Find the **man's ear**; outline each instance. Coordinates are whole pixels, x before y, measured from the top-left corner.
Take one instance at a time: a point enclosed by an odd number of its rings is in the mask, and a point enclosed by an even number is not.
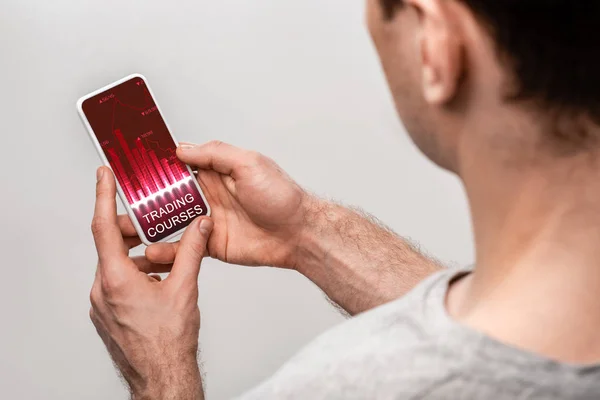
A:
[[[442,0],[406,0],[406,4],[416,10],[419,17],[419,31],[417,37],[417,49],[420,53],[422,77],[422,89],[425,100],[431,104],[441,105],[449,102],[456,96],[464,66],[463,51],[463,38],[454,1]]]

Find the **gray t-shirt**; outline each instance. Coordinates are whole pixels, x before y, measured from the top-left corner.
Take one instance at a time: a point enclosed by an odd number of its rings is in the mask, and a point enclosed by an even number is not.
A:
[[[600,366],[581,367],[554,362],[506,345],[457,323],[450,318],[445,309],[445,297],[450,280],[466,271],[447,270],[428,278],[405,297],[358,316],[323,334],[283,366],[273,377],[239,399],[243,400],[260,399],[296,399],[307,400],[330,399],[533,399],[539,400],[588,399],[600,399]]]

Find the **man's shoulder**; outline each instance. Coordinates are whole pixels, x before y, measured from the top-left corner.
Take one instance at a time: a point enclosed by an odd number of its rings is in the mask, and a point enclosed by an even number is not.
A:
[[[330,350],[335,347],[345,348],[349,345],[356,344],[361,341],[368,338],[369,342],[376,343],[372,340],[379,335],[387,336],[391,334],[402,335],[404,343],[414,340],[423,340],[427,338],[427,325],[436,321],[440,314],[444,312],[444,300],[448,285],[453,277],[468,271],[461,269],[446,269],[428,277],[407,294],[402,297],[360,314],[337,326],[315,340],[312,345],[326,347]]]
[[[440,380],[447,369],[440,365],[440,357],[453,360],[440,346],[438,339],[441,332],[435,332],[436,307],[443,307],[443,300],[449,280],[461,271],[444,270],[427,278],[405,296],[357,316],[330,330],[316,339],[281,368],[273,378],[252,393],[261,394],[253,398],[301,398],[302,394],[320,398],[356,398],[350,393],[374,393],[375,387],[384,390],[389,385],[390,392],[398,389],[403,381],[409,387],[424,377],[431,379],[436,372],[432,365],[439,366]],[[313,391],[307,388],[317,384]]]
[[[588,393],[600,393],[598,379],[600,369],[578,371],[541,361],[536,357],[499,343],[479,332],[473,331],[453,321],[447,313],[444,305],[449,283],[456,277],[468,273],[469,269],[452,269],[442,271],[426,279],[404,297],[362,314],[332,329],[315,340],[285,365],[268,381],[246,395],[242,399],[348,399],[383,398],[478,399],[482,398],[507,399],[520,398],[527,393],[527,398],[548,400],[566,398],[589,399]]]

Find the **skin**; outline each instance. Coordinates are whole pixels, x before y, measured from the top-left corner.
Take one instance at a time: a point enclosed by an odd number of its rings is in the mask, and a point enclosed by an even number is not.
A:
[[[197,278],[202,257],[209,256],[226,262],[251,266],[264,265],[297,270],[313,281],[348,314],[355,314],[400,297],[425,277],[439,270],[440,266],[419,253],[408,243],[364,214],[319,199],[309,194],[288,177],[273,161],[259,154],[219,142],[211,142],[204,145],[181,144],[177,154],[181,160],[198,168],[198,179],[212,208],[212,216],[201,220],[210,224],[211,235],[199,233],[198,220],[189,226],[180,242],[155,244],[146,248],[145,256],[128,258],[128,250],[142,244],[128,216],[116,214],[116,188],[112,172],[104,166],[98,170],[103,175],[97,186],[97,205],[92,227],[99,255],[98,273],[91,294],[92,308],[90,313],[93,322],[130,389],[134,399],[202,399],[203,395],[197,360],[199,322]],[[177,270],[186,271],[184,283],[172,278]],[[155,273],[171,272],[163,282]]]
[[[188,228],[182,238],[168,278],[162,281],[145,273],[153,268],[145,258],[129,258],[128,253],[132,240],[124,238],[116,212],[116,184],[112,172],[104,166],[98,170],[97,194],[92,229],[98,253],[97,272],[90,296],[92,306],[90,316],[117,367],[128,384],[135,399],[188,399],[201,398],[201,380],[196,358],[198,347],[198,333],[200,322],[197,281],[201,262],[205,254],[206,244],[214,223],[209,219],[196,219]]]
[[[507,102],[502,89],[514,81],[510,71],[497,57],[498,52],[487,30],[463,3],[452,0],[407,0],[390,20],[386,19],[377,0],[367,0],[367,22],[401,119],[420,150],[440,166],[459,175],[470,203],[476,249],[476,271],[451,285],[447,299],[447,310],[458,322],[485,333],[505,343],[559,361],[583,364],[600,361],[600,337],[596,334],[600,321],[600,269],[596,268],[600,258],[599,165],[596,146],[568,147],[552,139],[557,130],[563,135],[582,128],[592,137],[600,137],[600,128],[583,116],[573,119],[559,117],[538,107],[534,101]],[[114,178],[108,169],[102,167],[93,230],[99,254],[98,271],[91,295],[92,319],[135,399],[202,399],[203,393],[196,357],[199,323],[197,276],[203,255],[232,263],[251,266],[264,265],[297,270],[317,284],[332,300],[352,315],[400,297],[441,266],[414,250],[407,242],[361,213],[319,199],[307,193],[267,157],[218,142],[203,145],[182,144],[177,155],[183,161],[198,168],[198,178],[214,211],[204,233],[194,221],[179,243],[153,245],[146,249],[145,257],[128,258],[127,249],[141,244],[127,216],[116,216]],[[170,271],[169,277],[162,282],[151,274]]]
[[[466,6],[456,1],[408,0],[391,21],[385,21],[376,0],[369,0],[368,23],[399,112],[412,137],[426,155],[440,166],[457,174],[462,181],[470,204],[476,251],[476,271],[451,285],[447,299],[448,312],[459,322],[507,344],[547,358],[572,364],[590,364],[600,361],[600,339],[597,334],[600,318],[600,302],[597,295],[600,289],[599,248],[600,232],[600,188],[597,182],[600,169],[597,141],[600,129],[585,113],[576,115],[544,109],[534,100],[507,101],[504,88],[515,83],[511,70],[498,59],[498,52],[486,28]],[[582,131],[592,140],[577,144],[567,142],[557,137],[579,137]]]

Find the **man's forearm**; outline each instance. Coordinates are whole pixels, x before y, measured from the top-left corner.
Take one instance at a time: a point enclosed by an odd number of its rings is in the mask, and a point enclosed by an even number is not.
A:
[[[442,268],[437,262],[425,256],[406,241],[368,215],[333,203],[322,201],[313,201],[303,236],[298,251],[296,269],[311,280],[323,290],[330,299],[352,315],[362,312],[400,297],[405,294],[426,277],[438,271]]]
[[[131,400],[204,400],[204,396],[201,376],[199,368],[196,361],[191,362],[180,360],[172,362],[171,365],[164,364],[165,369],[161,372],[158,372],[147,382],[142,385],[136,386],[130,384],[130,388],[132,393]]]

